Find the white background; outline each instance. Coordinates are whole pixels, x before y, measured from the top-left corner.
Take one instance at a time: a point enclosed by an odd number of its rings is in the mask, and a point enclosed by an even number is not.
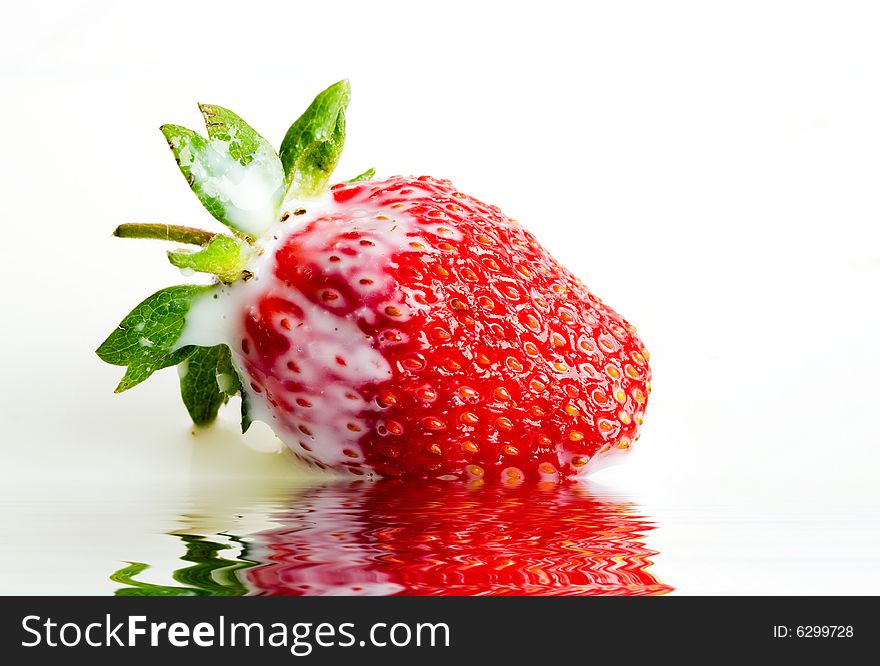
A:
[[[7,10],[0,32],[0,182],[2,186],[0,389],[4,542],[0,592],[105,591],[121,524],[141,549],[158,548],[144,535],[169,529],[160,497],[189,493],[206,479],[221,478],[227,495],[291,474],[276,456],[248,453],[230,423],[194,441],[170,370],[121,397],[111,394],[121,370],[100,363],[92,352],[129,308],[154,289],[182,280],[155,243],[111,239],[114,225],[134,220],[214,225],[179,175],[157,126],[168,121],[199,129],[198,100],[233,108],[275,144],[317,91],[345,76],[353,83],[347,146],[338,173],[344,179],[375,165],[380,175],[426,173],[445,178],[523,222],[601,297],[636,325],[652,354],[654,385],[642,439],[626,463],[596,475],[596,482],[636,502],[659,526],[650,536],[658,575],[683,593],[880,593],[877,385],[880,366],[880,14],[872,3],[824,2],[415,3],[409,2],[31,3]],[[56,571],[51,548],[64,548],[72,571]],[[250,445],[271,449],[271,438],[257,432]],[[155,517],[138,513],[144,501],[154,502]]]

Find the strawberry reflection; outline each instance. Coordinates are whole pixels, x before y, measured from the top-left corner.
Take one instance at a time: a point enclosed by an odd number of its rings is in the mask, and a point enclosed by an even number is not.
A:
[[[653,528],[630,504],[599,495],[582,486],[468,488],[457,484],[425,485],[387,482],[321,486],[305,492],[273,519],[283,526],[252,536],[249,558],[261,563],[240,572],[251,594],[285,595],[372,594],[379,595],[659,595],[672,590],[649,571],[654,552],[645,547],[642,536]]]
[[[186,547],[182,566],[172,573],[175,586],[148,582],[151,573],[146,563],[131,562],[110,577],[122,585],[116,595],[470,595],[660,595],[672,590],[650,572],[652,552],[644,545],[644,535],[654,527],[630,504],[582,486],[467,487],[456,483],[437,485],[362,482],[311,487],[291,497],[256,502],[269,510],[266,516],[273,528],[245,536],[235,535],[229,527],[229,507],[211,510],[206,506],[184,518],[182,529],[173,533]]]

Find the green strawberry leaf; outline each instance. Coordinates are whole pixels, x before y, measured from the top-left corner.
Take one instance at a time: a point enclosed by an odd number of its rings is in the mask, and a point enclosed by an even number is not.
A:
[[[253,247],[246,243],[225,235],[219,234],[213,237],[203,249],[195,251],[184,249],[168,252],[169,261],[177,267],[205,273],[214,274],[224,282],[231,283],[242,277],[246,265],[256,252]]]
[[[116,388],[117,393],[124,391],[142,382],[159,369],[178,364],[190,356],[195,348],[191,346],[176,348],[176,344],[184,328],[186,316],[194,300],[214,288],[210,286],[182,285],[165,288],[148,297],[132,310],[96,351],[97,355],[107,363],[127,367],[124,377]]]
[[[253,420],[250,414],[251,409],[249,399],[243,390],[241,393],[241,429],[242,433],[246,433],[253,422]]]
[[[218,380],[218,368],[221,355],[229,355],[229,349],[225,344],[212,347],[196,347],[191,355],[180,364],[180,382],[182,399],[194,423],[198,426],[207,426],[215,420],[219,409],[230,397],[221,389]]]
[[[207,426],[215,420],[219,409],[232,396],[241,392],[241,382],[237,371],[232,362],[231,350],[225,344],[212,347],[197,347],[187,359],[181,363],[181,394],[185,405],[194,423],[200,426]]]
[[[288,130],[282,142],[279,154],[283,166],[288,194],[298,198],[313,198],[323,193],[336,166],[342,151],[345,137],[345,111],[350,99],[350,86],[347,79],[334,84],[319,94],[304,113]]]
[[[281,162],[270,144],[238,116],[229,110],[214,105],[199,105],[207,125],[208,139],[184,127],[167,124],[160,128],[166,138],[180,169],[190,186],[209,212],[223,224],[251,239],[259,237],[275,221],[285,192],[284,173]]]
[[[225,348],[226,353],[221,355],[218,361],[217,370],[217,381],[221,390],[229,397],[240,393],[241,399],[241,427],[242,433],[246,433],[252,422],[250,415],[250,406],[247,394],[243,389],[239,373],[232,361],[232,356],[228,347]]]
[[[345,183],[351,183],[369,180],[375,176],[376,171],[374,167],[372,167],[367,170],[359,175],[349,180],[343,181]]]
[[[221,391],[228,396],[232,396],[242,391],[241,380],[237,369],[233,363],[231,352],[228,346],[225,345],[218,358],[216,373],[217,377],[217,381]]]

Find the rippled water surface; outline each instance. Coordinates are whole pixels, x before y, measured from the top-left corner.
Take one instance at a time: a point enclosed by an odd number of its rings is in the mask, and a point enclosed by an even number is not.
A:
[[[817,483],[789,484],[726,482],[633,484],[633,494],[590,483],[578,486],[469,487],[459,484],[353,483],[285,476],[287,468],[253,467],[227,460],[174,483],[132,476],[85,483],[80,478],[0,484],[0,594],[235,595],[592,595],[737,594],[880,594],[880,511],[873,486],[824,487]],[[239,467],[238,476],[217,475]]]
[[[505,487],[469,488],[452,484],[411,486],[406,484],[365,482],[317,485],[261,502],[271,528],[252,532],[228,530],[213,532],[199,528],[203,520],[197,511],[181,518],[181,525],[166,536],[178,547],[180,562],[172,572],[156,572],[152,562],[132,551],[129,564],[112,573],[117,595],[606,595],[659,595],[673,589],[654,575],[651,558],[656,553],[645,546],[644,535],[653,528],[650,522],[627,502],[597,495],[584,487],[511,488]],[[155,574],[172,578],[173,584],[155,582]]]

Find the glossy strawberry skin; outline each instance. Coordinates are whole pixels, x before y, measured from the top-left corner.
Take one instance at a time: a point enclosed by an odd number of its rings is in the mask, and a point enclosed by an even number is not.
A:
[[[282,427],[282,438],[303,460],[351,472],[393,478],[557,481],[579,475],[610,455],[628,449],[637,438],[650,387],[649,356],[633,328],[547,253],[529,232],[496,209],[457,191],[448,180],[397,178],[340,185],[331,189],[336,207],[289,234],[277,249],[273,268],[277,285],[245,308],[241,358],[251,389],[260,395]],[[388,376],[352,376],[347,350],[305,380],[291,345],[307,357],[320,347],[320,339],[308,340],[308,321],[325,314],[355,326],[365,343],[387,363]],[[358,411],[347,423],[344,458],[330,461],[316,449],[313,422],[317,399],[322,410],[334,407],[323,392],[324,384],[343,387]],[[379,246],[390,246],[376,266],[367,279],[361,254]],[[336,396],[340,407],[346,407],[345,397]],[[347,405],[346,418],[356,413]]]

